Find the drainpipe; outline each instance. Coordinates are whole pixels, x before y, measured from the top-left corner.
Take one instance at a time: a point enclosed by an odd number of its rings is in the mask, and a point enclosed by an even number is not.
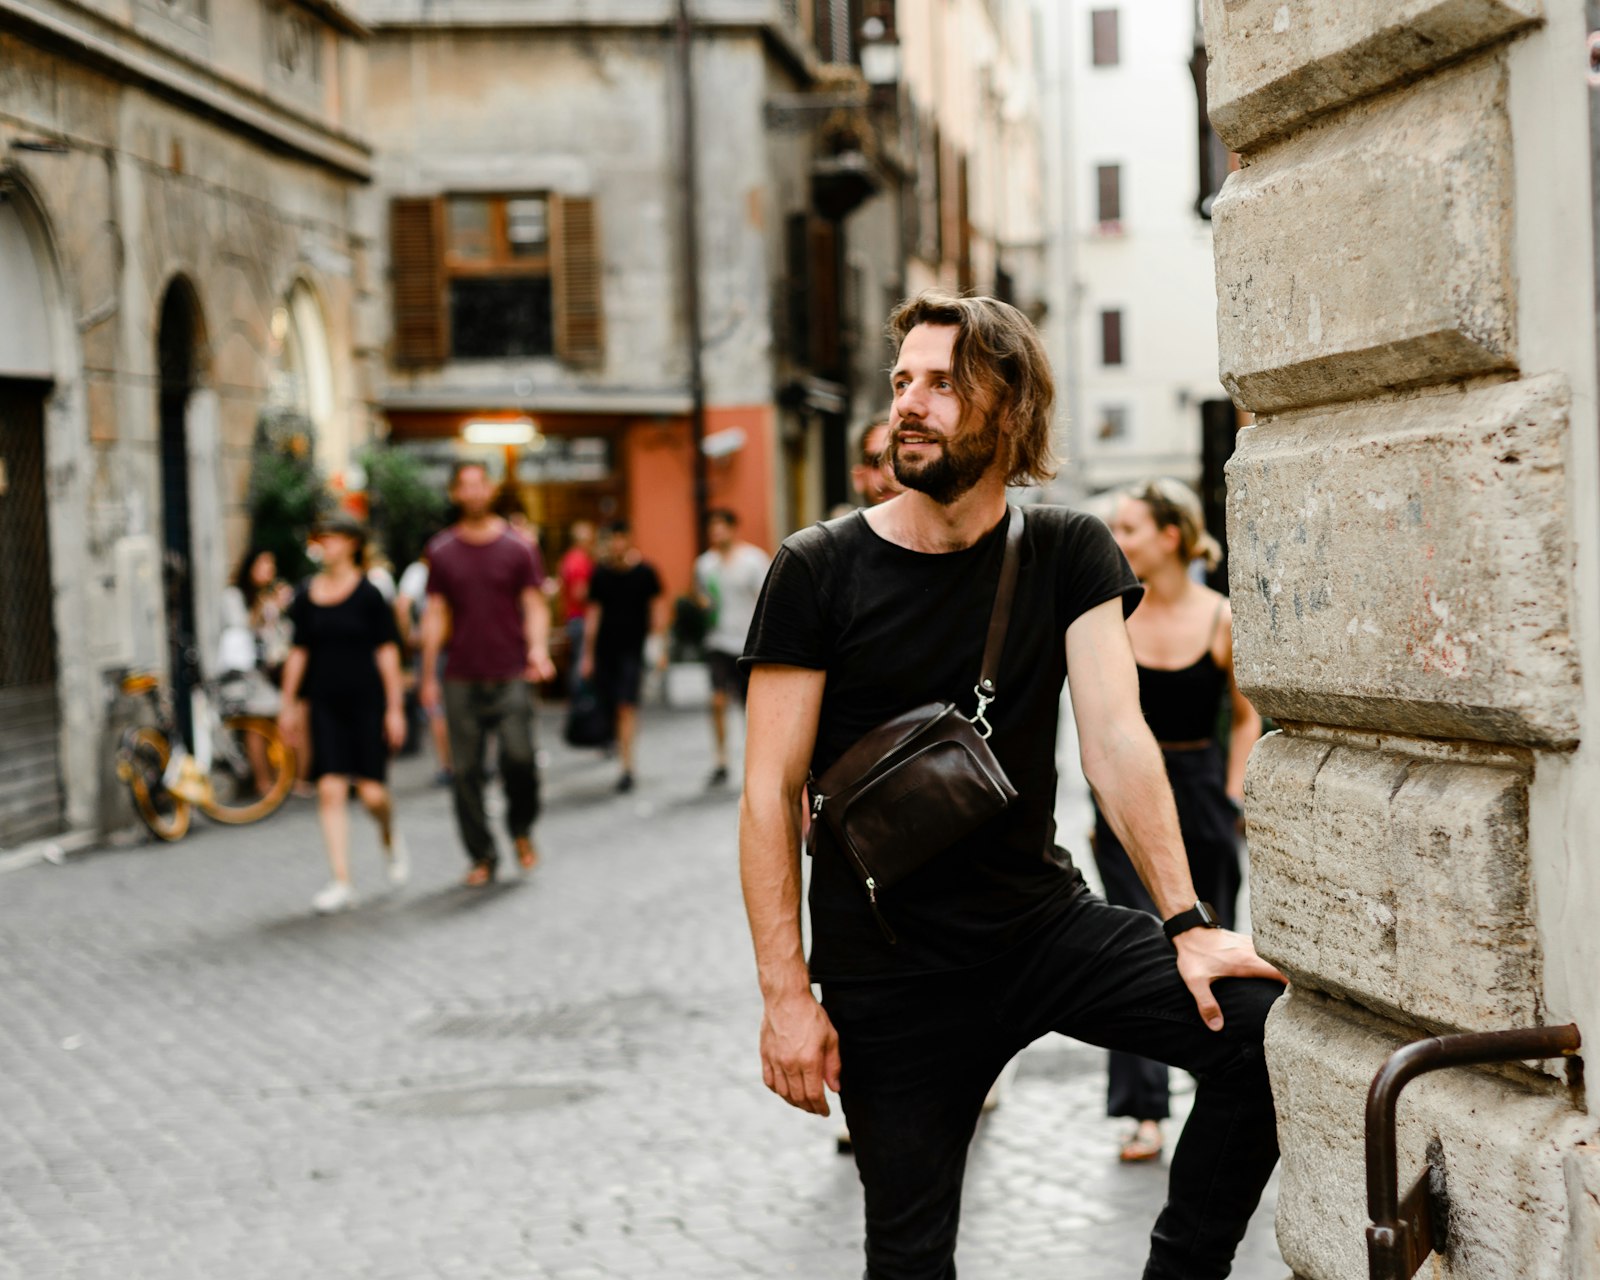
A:
[[[681,245],[688,340],[691,444],[693,453],[693,485],[695,520],[695,544],[698,550],[705,550],[708,497],[707,459],[704,450],[706,405],[702,352],[703,338],[700,296],[701,262],[699,243],[699,206],[697,172],[697,137],[692,60],[692,27],[687,0],[677,0],[676,43],[680,122],[679,157],[682,226]]]

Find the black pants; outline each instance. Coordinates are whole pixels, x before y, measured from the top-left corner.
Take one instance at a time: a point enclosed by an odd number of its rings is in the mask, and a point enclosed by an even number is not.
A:
[[[1207,1280],[1228,1275],[1233,1255],[1278,1157],[1275,1112],[1262,1051],[1266,1011],[1284,988],[1266,980],[1226,979],[1213,985],[1226,1021],[1220,1033],[1205,1028],[1156,919],[1085,894],[1058,920],[1009,953],[974,970],[884,981],[824,983],[824,1004],[840,1036],[842,1098],[865,1196],[867,1280],[953,1280],[960,1197],[967,1151],[986,1091],[1006,1062],[1034,1039],[1052,1030],[1100,1046],[1137,1052],[1190,1070],[1199,1080],[1193,1109],[1172,1159],[1168,1199],[1154,1227],[1145,1280]]]
[[[521,679],[501,681],[445,680],[444,699],[452,759],[454,805],[460,836],[472,863],[495,864],[497,856],[485,809],[485,749],[490,733],[498,738],[498,767],[507,798],[507,824],[512,838],[529,835],[540,810],[540,795],[534,748],[532,697],[527,683]]]
[[[1234,928],[1238,895],[1242,880],[1235,810],[1226,795],[1223,757],[1215,743],[1201,751],[1165,750],[1163,754],[1176,805],[1193,882],[1200,898],[1212,904],[1225,928]],[[1107,1114],[1143,1120],[1160,1120],[1170,1116],[1169,1076],[1166,1063],[1116,1051],[1110,1053]],[[1156,907],[1120,841],[1096,805],[1094,856],[1108,902],[1157,915]]]

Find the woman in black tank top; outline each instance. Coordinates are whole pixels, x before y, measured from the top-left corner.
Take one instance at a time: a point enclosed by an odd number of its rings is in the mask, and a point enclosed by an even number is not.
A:
[[[1214,569],[1221,550],[1205,529],[1200,500],[1185,484],[1159,479],[1119,495],[1111,524],[1112,533],[1147,592],[1127,625],[1137,665],[1142,711],[1163,752],[1197,895],[1215,908],[1225,927],[1233,928],[1240,877],[1238,833],[1246,758],[1262,728],[1259,716],[1233,683],[1231,617],[1226,597],[1191,578],[1189,569],[1196,561]],[[1130,1117],[1138,1123],[1120,1152],[1123,1161],[1155,1160],[1163,1147],[1159,1121],[1170,1115],[1166,1066],[1122,1053],[1111,1053],[1108,1115]],[[1158,914],[1119,839],[1097,807],[1094,852],[1108,902]],[[1230,701],[1231,725],[1226,756],[1216,738],[1224,694]]]

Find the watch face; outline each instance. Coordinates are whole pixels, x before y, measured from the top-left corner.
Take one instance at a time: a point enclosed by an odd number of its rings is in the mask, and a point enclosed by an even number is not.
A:
[[[1215,928],[1222,927],[1213,907],[1204,901],[1197,901],[1194,908],[1200,919],[1202,927]]]

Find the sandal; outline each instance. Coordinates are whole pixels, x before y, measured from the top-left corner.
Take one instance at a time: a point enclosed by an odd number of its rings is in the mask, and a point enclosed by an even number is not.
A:
[[[1163,1150],[1163,1140],[1158,1121],[1148,1120],[1139,1122],[1134,1130],[1124,1141],[1119,1152],[1119,1160],[1124,1163],[1138,1163],[1158,1160]]]

